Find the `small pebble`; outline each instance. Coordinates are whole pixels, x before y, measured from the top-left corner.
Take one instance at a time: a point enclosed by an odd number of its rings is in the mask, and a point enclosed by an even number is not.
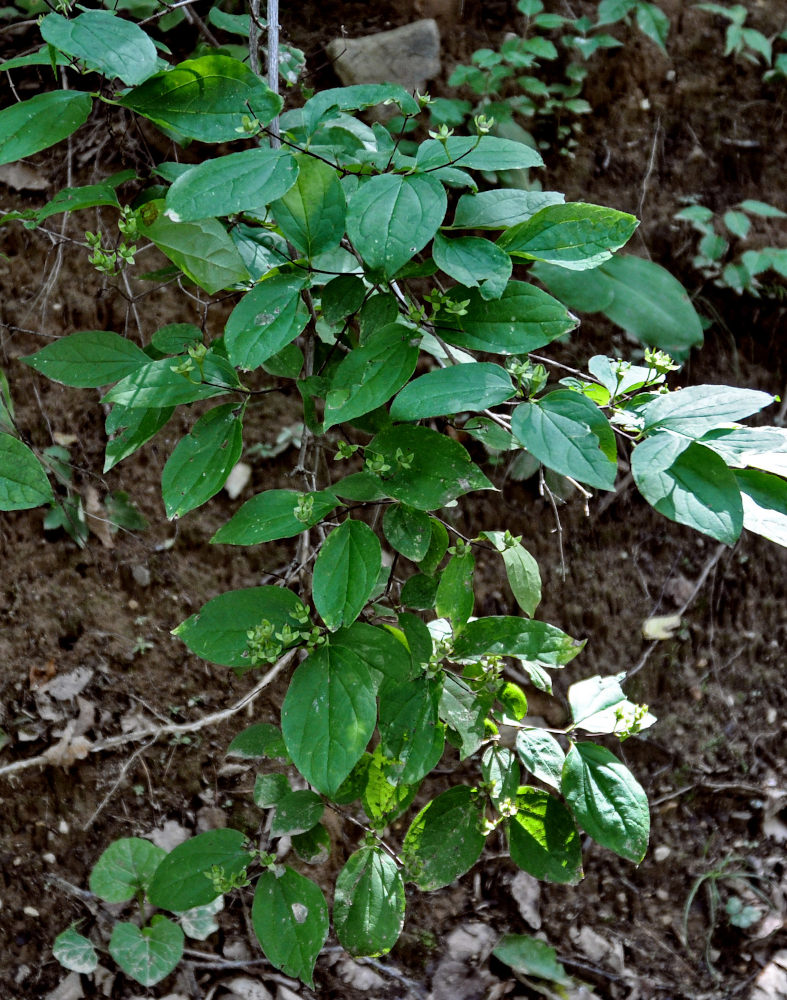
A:
[[[69,824],[62,818],[58,825],[58,832],[62,834],[68,834],[70,829]]]
[[[141,564],[135,564],[132,568],[132,575],[135,582],[142,587],[146,587],[150,585],[151,581],[151,574],[149,568]]]
[[[48,852],[42,855],[42,860],[49,864],[56,864],[56,858],[54,854],[50,852]]]
[[[664,845],[660,845],[654,849],[654,858],[656,862],[661,862],[667,859],[671,853],[671,847]]]
[[[36,918],[40,916],[39,911],[31,906],[27,906],[23,909],[23,913],[28,916]]]

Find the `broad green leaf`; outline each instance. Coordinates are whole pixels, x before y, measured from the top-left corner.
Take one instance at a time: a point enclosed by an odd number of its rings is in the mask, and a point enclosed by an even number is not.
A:
[[[548,394],[537,402],[526,402],[517,407],[512,417],[512,432],[525,448],[548,468],[599,489],[614,490],[617,467],[615,437],[609,422],[599,407],[587,398],[571,390],[558,390]]]
[[[639,29],[651,39],[666,55],[666,43],[670,25],[669,17],[656,5],[645,0],[639,0],[636,9],[636,19]]]
[[[511,258],[491,241],[478,237],[462,237],[447,239],[438,232],[434,237],[432,251],[434,261],[441,270],[465,287],[478,287],[482,297],[486,300],[500,298],[511,276],[512,268]]]
[[[254,545],[269,541],[292,537],[317,524],[341,503],[337,497],[327,490],[311,493],[300,493],[294,490],[269,490],[257,495],[242,505],[229,521],[221,527],[211,539],[212,543],[239,545]]]
[[[424,778],[436,765],[442,756],[445,738],[444,728],[438,717],[441,684],[437,680],[423,676],[410,680],[407,684],[387,683],[380,691],[379,717],[380,751],[388,761],[390,773],[398,783],[415,784]]]
[[[745,418],[771,404],[774,398],[771,394],[756,390],[719,385],[696,385],[656,397],[639,411],[644,419],[644,430],[668,430],[692,438],[699,438],[709,431],[730,422]]]
[[[634,216],[613,209],[581,203],[546,206],[529,219],[505,231],[496,244],[510,254],[532,260],[546,261],[571,270],[582,270],[594,268],[610,258],[613,252],[623,246],[639,224]]]
[[[303,110],[303,124],[307,134],[311,134],[328,112],[360,110],[387,102],[396,103],[402,112],[409,115],[416,115],[420,109],[418,104],[410,93],[399,84],[361,84],[357,85],[319,91],[305,103]]]
[[[500,230],[509,228],[528,219],[549,204],[564,204],[564,195],[556,192],[529,191],[507,188],[464,195],[458,200],[453,223],[451,228]]]
[[[265,955],[272,964],[287,975],[297,977],[313,989],[313,971],[315,962],[328,934],[329,924],[327,905],[320,889],[310,880],[286,866],[283,871],[266,870],[260,877],[255,890],[251,916],[253,928]]]
[[[637,732],[654,724],[657,720],[647,710],[647,706],[638,706],[627,699],[620,686],[620,682],[625,678],[625,673],[601,677],[597,675],[575,683],[570,686],[567,694],[573,725],[588,732],[624,734],[635,726]]]
[[[306,832],[318,824],[324,811],[324,804],[321,798],[312,791],[303,789],[291,792],[283,796],[275,802],[275,811],[270,831],[272,836],[294,835]]]
[[[248,759],[267,758],[273,757],[284,758],[288,756],[280,729],[275,725],[268,723],[257,723],[241,731],[231,742],[227,750],[227,756],[237,756]]]
[[[92,97],[87,93],[59,90],[39,94],[25,101],[17,102],[0,111],[0,164],[10,163],[28,156],[54,145],[69,136],[87,120],[92,108]]]
[[[413,667],[417,668],[428,663],[433,652],[433,640],[428,628],[421,618],[408,612],[402,612],[397,617],[399,627],[406,640]]]
[[[516,750],[525,767],[535,777],[557,790],[560,789],[562,771],[565,760],[565,754],[554,736],[544,730],[536,728],[523,728],[517,731]]]
[[[740,490],[743,507],[743,524],[746,529],[762,536],[782,546],[787,546],[787,482],[779,477],[754,469],[734,472]]]
[[[426,513],[403,503],[397,503],[386,507],[383,518],[383,529],[386,539],[393,549],[414,562],[419,562],[427,555],[431,541],[431,521]]]
[[[43,45],[38,50],[0,62],[0,72],[7,72],[13,69],[31,66],[46,66],[51,67],[53,63],[57,66],[69,66],[70,60],[63,53],[55,52],[49,45]],[[5,7],[6,11],[13,10],[13,16],[17,17],[18,9]]]
[[[176,355],[186,353],[188,348],[202,342],[203,338],[202,331],[192,323],[172,323],[159,328],[152,336],[151,343],[154,348],[163,354]]]
[[[700,443],[716,451],[730,467],[738,468],[751,467],[782,476],[787,476],[787,429],[779,427],[752,427],[740,425],[733,425],[710,431],[701,438]]]
[[[162,474],[162,494],[168,519],[177,518],[203,504],[220,490],[240,457],[242,446],[241,408],[234,404],[223,404],[205,413],[179,443],[165,465]]]
[[[427,554],[419,562],[419,569],[426,574],[431,574],[435,572],[442,560],[448,548],[449,538],[447,528],[436,518],[430,518],[431,532],[431,538]]]
[[[472,461],[463,446],[449,437],[425,427],[402,425],[384,430],[375,437],[367,447],[367,458],[372,454],[380,455],[391,468],[385,475],[384,488],[389,496],[403,501],[420,510],[435,510],[462,495],[476,490],[493,488],[491,483]]]
[[[348,517],[341,525],[330,533],[323,544],[315,562],[312,588],[315,607],[330,631],[335,631],[343,625],[350,625],[357,618],[370,596],[381,568],[381,548],[377,535],[363,522]]]
[[[385,954],[392,948],[401,933],[406,906],[404,884],[395,861],[378,846],[363,847],[351,856],[337,878],[334,897],[333,920],[339,942],[351,955],[373,957]]]
[[[443,310],[435,320],[440,336],[451,344],[467,349],[507,355],[528,353],[546,345],[575,327],[578,323],[556,299],[532,285],[518,281],[510,281],[500,299],[488,301],[476,290],[456,287],[449,292],[449,300],[466,303],[464,315],[452,315]]]
[[[481,828],[483,819],[481,798],[476,798],[475,790],[465,785],[456,785],[429,802],[415,817],[404,839],[403,854],[407,879],[416,883],[422,891],[433,891],[448,885],[471,868],[480,857],[485,841]]]
[[[310,830],[292,837],[292,846],[299,858],[309,864],[320,865],[325,863],[330,858],[332,850],[331,836],[325,826],[318,824]]]
[[[164,979],[174,970],[183,954],[184,936],[182,929],[167,917],[157,913],[152,919],[150,925],[141,929],[134,924],[123,922],[115,923],[108,948],[113,958],[125,973],[144,986],[152,986]]]
[[[510,375],[499,365],[483,362],[464,365],[457,365],[432,371],[414,380],[404,387],[393,402],[390,411],[391,418],[396,421],[411,421],[466,411],[481,411],[509,399],[514,393]]]
[[[118,103],[167,128],[172,129],[184,136],[206,142],[215,143],[238,140],[237,129],[243,127],[243,118],[252,114],[266,126],[280,111],[282,102],[250,68],[238,60],[222,55],[208,55],[183,62],[173,68],[154,76],[119,99]]]
[[[55,340],[36,353],[23,359],[25,363],[49,378],[70,386],[82,388],[96,388],[115,382],[136,371],[150,362],[149,356],[130,340],[110,331],[91,330],[80,332]]]
[[[473,579],[475,562],[472,551],[469,547],[460,555],[455,553],[440,574],[435,606],[438,617],[450,619],[456,633],[460,631],[473,613],[475,598]]]
[[[449,671],[445,671],[439,704],[439,716],[449,729],[449,740],[458,748],[460,759],[468,758],[479,749],[486,735],[485,726],[485,719],[493,700],[489,692],[475,692],[459,677]]]
[[[285,587],[263,586],[231,591],[220,595],[205,604],[201,609],[172,631],[197,655],[211,662],[233,667],[250,668],[247,632],[267,619],[280,631],[285,624],[294,625],[293,612],[301,605],[298,597]]]
[[[504,803],[509,803],[515,801],[520,782],[520,767],[512,751],[497,745],[491,745],[485,751],[482,758],[482,775],[492,801],[498,807]]]
[[[273,807],[286,796],[291,794],[292,790],[289,780],[286,775],[278,773],[270,773],[266,774],[258,774],[255,779],[253,791],[253,800],[258,807],[265,809]]]
[[[520,608],[531,618],[541,600],[541,577],[537,561],[520,542],[512,539],[515,543],[510,545],[505,532],[497,531],[485,531],[480,534],[491,542],[502,556],[509,584]]]
[[[650,821],[646,794],[625,766],[607,749],[591,743],[579,743],[571,746],[564,765],[561,789],[575,817],[589,835],[601,845],[638,864],[644,857],[649,839]]]
[[[73,925],[55,937],[52,948],[53,955],[63,967],[81,974],[90,974],[98,967],[98,955],[91,941],[77,932]]]
[[[367,665],[347,648],[320,647],[303,661],[294,673],[282,707],[282,730],[288,752],[299,771],[320,793],[331,796],[335,793],[361,757],[374,731],[376,720],[376,685]]]
[[[288,241],[302,254],[309,258],[338,246],[344,234],[346,208],[344,192],[337,171],[325,162],[305,154],[297,154],[294,158],[299,169],[296,181],[278,201],[267,197],[264,202],[272,202],[271,209],[279,228]]]
[[[110,80],[116,77],[131,87],[139,84],[156,72],[158,59],[155,45],[149,36],[136,24],[116,16],[108,11],[88,10],[71,19],[67,19],[59,14],[48,14],[40,23],[41,34],[45,41],[61,51],[84,62],[88,68],[99,71]]]
[[[751,214],[763,217],[778,218],[787,218],[787,213],[768,203],[753,199],[748,199],[741,202],[739,207]]]
[[[562,666],[571,661],[583,648],[584,643],[573,639],[554,626],[541,622],[516,617],[495,616],[478,619],[468,623],[462,634],[453,641],[453,656],[458,659],[474,658],[487,655],[513,656],[524,660],[536,662],[552,668]]]
[[[420,573],[407,579],[401,588],[400,599],[403,606],[425,611],[433,609],[435,605],[437,588],[439,583],[439,578]]]
[[[332,485],[331,490],[344,499],[359,502],[375,502],[385,499],[387,495],[381,479],[377,475],[363,471],[342,478]]]
[[[0,510],[17,510],[33,508],[51,502],[54,498],[52,488],[43,467],[31,449],[10,434],[0,433]]]
[[[373,754],[367,755],[365,774],[361,795],[364,810],[376,829],[381,829],[388,825],[409,807],[413,800],[418,788],[417,784],[410,785],[396,781],[396,776],[378,744]]]
[[[596,27],[597,26],[615,23],[620,20],[637,7],[641,0],[601,0],[598,6]]]
[[[367,341],[347,354],[337,368],[331,381],[325,404],[324,430],[368,413],[385,403],[406,383],[415,370],[419,353],[419,338],[410,328],[395,322],[378,331]]]
[[[329,647],[334,650],[346,650],[365,664],[377,687],[387,680],[396,683],[405,683],[411,674],[411,662],[406,646],[385,629],[355,621],[350,627],[341,629],[330,636],[328,640]]]
[[[502,937],[493,951],[495,957],[521,975],[529,977],[534,977],[556,983],[560,986],[570,986],[572,982],[571,977],[567,975],[564,966],[558,961],[555,949],[551,947],[541,940],[525,935],[506,934]]]
[[[513,140],[491,136],[470,137],[462,136],[451,136],[445,141],[430,139],[420,143],[416,158],[417,170],[429,171],[455,164],[462,168],[488,171],[517,170],[543,166],[543,159],[537,151],[524,143]]]
[[[443,186],[435,179],[427,175],[381,174],[371,178],[359,187],[349,200],[347,219],[347,232],[355,247],[369,268],[383,273],[389,279],[431,240],[444,218],[448,201]]]
[[[363,304],[366,296],[366,287],[362,279],[354,275],[340,275],[330,280],[323,288],[320,299],[323,318],[329,325],[338,325],[342,320],[358,311]],[[386,326],[390,320],[387,320],[379,326]],[[393,319],[397,313],[395,309]]]
[[[732,234],[742,239],[746,239],[751,227],[751,221],[745,213],[738,211],[731,210],[724,213],[723,220],[726,227]]]
[[[43,207],[35,211],[34,219],[25,224],[27,228],[31,228],[54,215],[89,208],[103,206],[111,206],[119,208],[119,202],[114,185],[108,181],[96,184],[62,189]]]
[[[105,473],[148,441],[167,423],[174,411],[174,407],[146,409],[115,404],[106,418],[105,429],[108,437],[104,467]]]
[[[668,433],[659,433],[645,439],[633,450],[631,470],[638,489],[651,506],[671,520],[684,524],[729,545],[737,541],[743,526],[743,509],[739,489],[734,475],[720,456],[703,445],[692,443]]]
[[[166,856],[166,852],[149,841],[141,838],[133,837],[119,839],[110,844],[102,854],[93,868],[90,877],[90,889],[95,895],[109,903],[118,903],[134,898],[138,891],[146,892],[159,865]]]
[[[508,835],[511,858],[517,866],[538,879],[561,884],[575,884],[583,877],[580,839],[578,831],[570,813],[560,801],[545,791],[530,787],[522,787],[516,798],[517,813],[509,821]]]
[[[264,211],[264,206],[287,192],[295,182],[298,175],[298,167],[295,158],[284,149],[256,148],[211,159],[190,168],[175,180],[166,195],[166,215],[176,223],[228,215],[253,210]]]
[[[595,312],[604,311],[613,301],[615,292],[601,267],[582,272],[571,271],[558,265],[541,262],[535,262],[531,268],[530,273],[542,282],[557,299],[570,308],[582,312]]]
[[[298,275],[277,274],[263,280],[243,297],[230,315],[225,328],[225,342],[229,358],[233,365],[245,369],[254,369],[279,352],[302,332],[309,318],[309,312],[299,293],[306,287],[307,278]]]
[[[211,295],[249,279],[249,274],[233,241],[221,223],[216,218],[204,218],[186,222],[175,222],[164,213],[164,201],[146,203],[138,213],[138,226],[141,234],[149,239],[189,278]]]
[[[225,828],[205,832],[189,839],[175,847],[160,863],[150,884],[147,895],[151,903],[159,908],[179,912],[208,904],[223,893],[208,876],[212,869],[222,869],[224,877],[241,876],[254,858],[244,846],[246,839],[243,833],[237,830]]]

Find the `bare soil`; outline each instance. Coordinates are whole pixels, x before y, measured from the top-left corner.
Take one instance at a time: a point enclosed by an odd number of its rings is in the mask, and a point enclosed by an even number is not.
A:
[[[653,825],[651,851],[638,868],[588,843],[585,880],[578,887],[530,886],[528,911],[513,866],[493,837],[477,869],[453,886],[430,896],[408,893],[408,920],[401,941],[365,983],[342,963],[333,938],[317,965],[315,991],[291,984],[300,997],[481,998],[537,995],[488,955],[499,932],[541,933],[596,997],[611,1000],[754,997],[757,977],[787,943],[787,780],[783,654],[787,637],[784,550],[747,533],[731,551],[661,519],[625,486],[611,503],[571,501],[556,514],[532,484],[511,482],[502,467],[490,473],[503,492],[463,504],[460,523],[521,533],[542,567],[545,598],[537,616],[588,642],[584,653],[558,678],[555,701],[532,694],[530,714],[561,725],[569,683],[595,673],[630,672],[629,695],[648,704],[660,720],[653,729],[617,748],[649,793]],[[177,417],[151,445],[103,475],[104,417],[97,392],[71,390],[38,377],[18,360],[54,338],[79,329],[110,329],[147,340],[162,323],[191,321],[219,332],[229,304],[206,305],[172,288],[102,280],[73,241],[98,224],[94,213],[81,213],[31,232],[16,224],[3,227],[0,263],[0,364],[10,379],[22,432],[38,447],[69,439],[75,487],[84,496],[126,490],[150,523],[148,530],[107,535],[98,521],[85,549],[60,532],[44,532],[42,510],[5,514],[0,519],[0,726],[10,739],[0,752],[0,766],[42,754],[68,731],[94,744],[147,722],[185,723],[232,704],[255,683],[193,657],[169,631],[210,598],[226,590],[271,581],[294,554],[286,543],[239,551],[208,545],[212,534],[251,493],[288,484],[295,453],[249,457],[253,478],[238,501],[222,495],[180,523],[167,523],[160,496],[160,468],[194,415]],[[716,210],[756,197],[785,208],[785,84],[762,85],[757,66],[721,55],[723,28],[716,19],[676,0],[663,0],[672,22],[668,59],[634,29],[616,28],[626,47],[595,56],[584,94],[592,105],[574,161],[547,154],[547,186],[583,200],[636,212],[643,220],[631,248],[664,264],[684,281],[713,325],[684,373],[691,382],[727,382],[781,393],[785,386],[784,297],[744,298],[703,284],[691,266],[694,244],[672,217],[689,194]],[[104,932],[110,917],[85,892],[89,870],[110,839],[168,829],[191,833],[225,823],[255,833],[260,818],[250,801],[254,770],[228,768],[224,753],[233,734],[250,721],[276,721],[286,683],[282,678],[230,723],[86,755],[63,766],[34,767],[0,779],[0,996],[22,1000],[49,996],[66,977],[51,953],[51,940],[73,920]],[[436,11],[442,29],[445,77],[432,91],[447,94],[445,79],[454,65],[519,28],[514,2],[468,0],[462,5],[307,1],[281,12],[285,36],[307,52],[311,86],[336,85],[322,46],[333,37],[378,31]],[[182,970],[148,991],[127,980],[106,957],[104,979],[83,976],[70,996],[221,998],[237,975],[253,976],[273,992],[283,984],[264,963],[246,931],[246,903],[238,897],[200,952],[216,954],[213,964],[192,955]],[[0,181],[1,210],[39,205],[68,182],[90,182],[96,164],[146,168],[150,136],[117,132],[117,122],[96,120],[86,139],[31,159],[28,173]],[[634,346],[617,330],[592,316],[572,340],[548,353],[565,364],[581,366],[599,350],[629,356]],[[282,427],[297,421],[297,400],[270,395],[247,422],[245,444],[273,445]],[[483,564],[478,613],[512,613],[512,598],[494,566]],[[354,828],[337,820],[331,828],[336,850],[328,867],[309,872],[327,886],[357,840]],[[676,635],[651,646],[641,635],[644,620],[687,607]],[[751,1],[751,24],[771,36],[786,26],[787,6]],[[81,691],[58,699],[45,686],[80,669],[88,679]],[[749,928],[734,927],[724,907],[737,898],[761,911]],[[29,29],[0,34],[0,52],[17,54],[37,42]],[[431,791],[446,785],[467,767],[449,756]],[[14,80],[23,98],[40,86],[33,75]],[[462,954],[455,930],[473,932],[477,944]],[[760,243],[784,239],[785,231],[761,226]],[[580,0],[573,15],[595,8]]]

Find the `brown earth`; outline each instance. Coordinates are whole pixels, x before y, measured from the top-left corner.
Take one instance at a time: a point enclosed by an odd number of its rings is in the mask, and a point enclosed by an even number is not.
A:
[[[493,473],[504,492],[462,506],[462,523],[520,533],[542,567],[545,598],[538,616],[589,642],[583,654],[557,680],[557,702],[533,697],[530,711],[560,725],[568,683],[594,673],[631,672],[630,696],[648,702],[660,723],[618,749],[648,791],[653,823],[651,851],[637,868],[588,843],[585,879],[577,888],[542,886],[525,918],[517,907],[513,866],[492,838],[482,862],[455,886],[427,897],[409,892],[406,932],[369,982],[352,979],[331,946],[317,963],[317,997],[462,997],[535,996],[489,956],[489,934],[542,932],[572,972],[603,999],[754,997],[754,981],[787,943],[785,700],[782,653],[787,639],[784,550],[748,534],[730,551],[660,518],[626,488],[610,503],[572,501],[556,515],[531,485],[505,481],[502,469]],[[162,726],[197,719],[237,701],[255,682],[198,660],[169,634],[172,628],[218,592],[271,580],[294,554],[287,544],[237,551],[208,545],[208,539],[239,505],[224,494],[175,525],[165,521],[159,486],[161,467],[188,423],[177,419],[148,447],[103,476],[103,416],[97,392],[70,390],[36,376],[17,359],[75,329],[110,329],[146,339],[164,322],[202,321],[203,303],[140,283],[105,282],[87,266],[85,250],[69,242],[98,224],[92,212],[30,232],[15,224],[4,228],[0,269],[0,362],[12,385],[19,425],[38,447],[70,435],[75,487],[84,495],[126,490],[151,524],[145,532],[93,533],[82,550],[63,533],[43,532],[41,510],[3,515],[0,521],[0,725],[11,739],[0,753],[0,767],[44,753],[68,728],[95,743],[151,721]],[[690,382],[727,382],[780,393],[785,385],[783,297],[743,298],[703,284],[690,266],[695,244],[671,218],[691,193],[716,210],[753,197],[785,207],[784,84],[764,87],[757,66],[722,56],[722,22],[674,0],[664,0],[672,25],[667,59],[634,29],[614,28],[627,45],[594,58],[584,94],[592,105],[574,161],[547,154],[548,185],[578,199],[636,212],[643,220],[632,246],[676,272],[714,323],[686,370]],[[0,779],[0,996],[24,1000],[48,996],[65,977],[50,953],[53,937],[73,920],[105,931],[108,917],[84,894],[89,870],[109,840],[175,825],[191,832],[222,823],[255,829],[251,769],[227,770],[223,754],[232,735],[249,721],[276,721],[285,683],[278,681],[245,713],[228,723],[94,753],[65,766],[33,767]],[[197,949],[217,955],[213,965],[192,955],[182,971],[146,991],[113,971],[99,983],[82,976],[84,996],[221,998],[235,975],[253,975],[274,992],[281,983],[265,964],[245,964],[256,953],[246,934],[244,903],[238,898],[221,918],[221,931]],[[415,16],[407,4],[348,1],[282,11],[284,35],[306,50],[314,87],[336,84],[321,46],[342,29],[354,36],[400,24]],[[514,3],[466,0],[461,12],[441,13],[445,70],[519,26]],[[74,179],[89,183],[95,164],[144,166],[147,153],[138,136],[118,134],[97,120],[85,141],[75,140],[68,163]],[[39,205],[67,182],[64,146],[31,159],[29,175],[0,184],[0,209]],[[579,366],[599,350],[629,356],[635,345],[593,316],[570,342],[551,351],[551,357]],[[270,396],[247,420],[245,444],[273,445],[281,428],[297,421],[297,400]],[[252,480],[241,496],[288,483],[295,452],[272,458],[251,454]],[[492,565],[482,565],[479,613],[511,612],[512,599]],[[652,646],[642,638],[642,622],[653,615],[673,613],[688,604],[676,636]],[[787,6],[750,0],[751,23],[771,36],[786,26]],[[90,671],[83,690],[58,700],[39,690],[48,679],[71,677],[79,667]],[[732,925],[724,905],[737,898],[762,912],[748,930]],[[0,35],[3,53],[19,53],[37,41],[29,29]],[[340,859],[356,844],[353,828],[338,822],[331,827]],[[456,929],[476,933],[469,960],[461,957]],[[219,304],[208,311],[208,328],[219,331],[228,306]],[[760,227],[752,245],[784,238],[784,230]],[[340,860],[310,874],[328,885]],[[39,85],[33,76],[14,80],[23,97]],[[460,766],[449,756],[434,789]],[[581,1],[570,6],[574,16],[595,6]]]

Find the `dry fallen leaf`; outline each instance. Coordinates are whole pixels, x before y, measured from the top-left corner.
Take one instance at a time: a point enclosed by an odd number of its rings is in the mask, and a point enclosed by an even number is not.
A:
[[[99,539],[105,548],[114,548],[115,543],[110,522],[107,517],[106,509],[101,504],[98,493],[94,487],[88,485],[84,492],[85,511],[88,527]]]
[[[56,674],[56,667],[54,658],[52,658],[44,666],[36,662],[31,663],[29,670],[29,686],[32,691],[41,690]]]
[[[538,880],[524,872],[520,871],[511,879],[510,893],[516,903],[523,920],[534,930],[540,930],[542,923],[540,909],[541,886]]]
[[[237,499],[250,480],[252,471],[251,466],[244,462],[238,462],[232,469],[224,485],[225,490],[231,499]]]
[[[68,724],[61,738],[57,743],[45,751],[43,755],[50,764],[63,767],[69,767],[74,763],[87,757],[91,748],[91,743],[83,736],[75,734],[76,720],[72,720]]]
[[[677,615],[665,615],[663,616],[653,616],[645,620],[642,625],[642,631],[643,637],[647,640],[667,640],[673,638],[675,633],[681,625],[681,616]]]
[[[82,692],[94,675],[94,669],[82,665],[65,674],[55,676],[40,688],[56,701],[66,701],[74,698]]]
[[[0,183],[18,191],[46,191],[50,185],[50,181],[40,172],[23,163],[8,163],[0,167]]]

